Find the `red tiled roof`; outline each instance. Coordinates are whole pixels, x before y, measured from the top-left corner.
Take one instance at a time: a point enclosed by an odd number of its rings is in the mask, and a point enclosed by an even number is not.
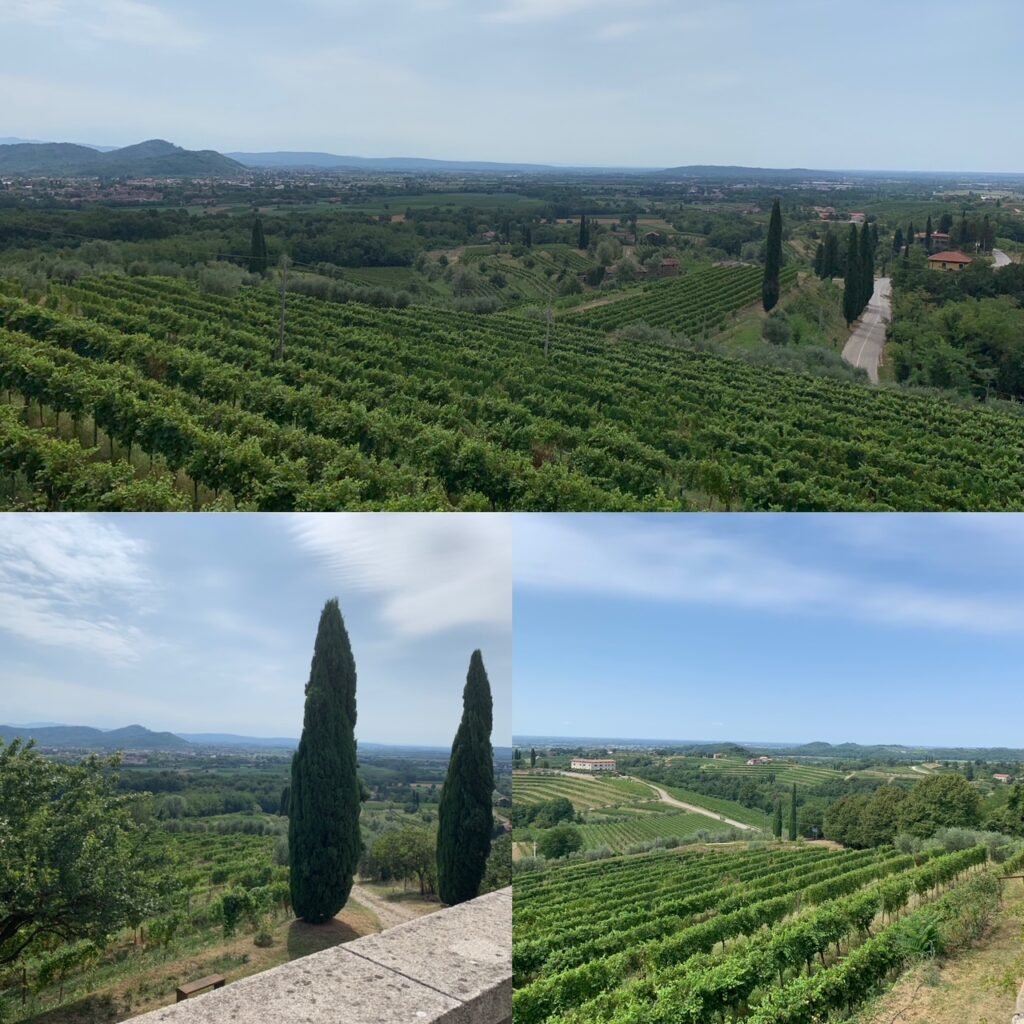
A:
[[[947,251],[930,256],[929,261],[953,263],[972,263],[972,258],[960,252],[952,251]]]

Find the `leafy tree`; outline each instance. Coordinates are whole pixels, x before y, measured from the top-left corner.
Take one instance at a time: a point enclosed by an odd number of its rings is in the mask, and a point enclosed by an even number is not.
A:
[[[780,276],[782,264],[782,224],[780,203],[777,197],[773,203],[766,242],[764,275],[762,287],[762,302],[764,310],[769,313],[778,303],[781,290]]]
[[[797,788],[794,782],[791,791],[788,838],[792,841],[797,839],[798,831],[797,804]]]
[[[973,827],[980,823],[980,799],[978,793],[962,775],[952,773],[930,776],[915,784],[903,805],[901,817],[901,829],[921,838],[931,837],[940,827]]]
[[[131,810],[138,796],[117,794],[117,758],[103,759],[94,756],[74,765],[45,760],[33,747],[16,740],[9,746],[0,745],[0,967],[17,961],[32,945],[49,940],[70,943],[88,940],[101,946],[109,935],[127,926],[134,927],[158,910],[166,889],[160,862],[147,830],[137,824]]]
[[[323,923],[332,919],[345,904],[350,893],[361,850],[359,823],[361,794],[356,761],[356,667],[337,599],[330,599],[322,609],[307,686],[303,730],[299,746],[292,762],[289,829],[291,898],[296,915],[309,923]]]
[[[886,785],[877,789],[872,795],[862,814],[859,839],[864,846],[890,845],[899,831],[903,807],[907,797],[907,791],[895,785]]]
[[[863,794],[854,794],[843,797],[828,807],[823,815],[823,830],[826,837],[844,845],[859,848],[864,846],[862,830],[862,819],[870,797]]]
[[[575,826],[568,824],[563,824],[545,831],[538,841],[538,852],[548,859],[556,859],[563,858],[581,848],[583,844],[582,835]]]
[[[551,827],[562,821],[572,821],[575,816],[575,811],[570,800],[564,797],[557,797],[539,804],[533,808],[532,823],[541,828]]]
[[[385,831],[373,846],[373,855],[382,877],[405,880],[414,877],[418,882],[421,895],[434,893],[436,886],[435,840],[431,832],[421,828],[403,828]]]
[[[249,265],[249,272],[263,274],[267,268],[267,249],[261,217],[257,216],[254,221],[252,229]]]
[[[437,857],[439,894],[444,903],[451,905],[477,897],[486,868],[493,827],[492,798],[494,787],[493,752],[491,742],[492,716],[492,697],[480,650],[475,650],[471,657],[463,698],[463,716],[454,740],[447,774],[440,797],[438,813]]]
[[[481,894],[512,886],[512,837],[510,833],[506,833],[493,841],[483,881],[481,885]]]

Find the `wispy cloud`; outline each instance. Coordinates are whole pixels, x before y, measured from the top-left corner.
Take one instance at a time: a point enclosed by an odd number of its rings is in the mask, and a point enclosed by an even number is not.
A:
[[[504,0],[500,8],[482,15],[484,20],[493,22],[517,24],[552,21],[581,12],[589,12],[608,6],[610,0]]]
[[[855,621],[985,634],[1024,633],[1024,588],[1010,595],[933,580],[916,583],[864,578],[811,555],[799,557],[779,551],[767,532],[742,538],[733,531],[713,532],[697,518],[654,523],[594,516],[517,519],[515,533],[515,579],[518,586],[569,592],[583,592],[812,616],[822,614]],[[927,579],[925,571],[914,576]]]
[[[448,514],[377,514],[365,515],[308,514],[289,517],[288,528],[299,545],[337,573],[343,585],[375,593],[382,600],[382,617],[399,636],[414,638],[464,626],[483,625],[505,629],[511,627],[511,550],[509,517],[502,516],[452,516]]]
[[[48,646],[68,648],[124,663],[137,661],[143,637],[140,630],[110,609],[120,601],[144,607],[150,585],[145,571],[145,546],[127,535],[109,520],[85,515],[29,515],[7,514],[0,529],[0,629],[20,639]]]
[[[185,25],[162,7],[139,0],[5,0],[0,5],[0,23],[30,25],[80,38],[84,37],[99,41],[163,47],[192,47],[204,41],[201,34]]]

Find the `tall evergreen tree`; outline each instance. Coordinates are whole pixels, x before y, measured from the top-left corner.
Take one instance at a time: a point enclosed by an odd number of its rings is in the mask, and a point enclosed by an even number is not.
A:
[[[864,224],[862,228],[859,243],[859,260],[860,282],[858,315],[864,310],[871,298],[874,290],[874,248],[872,242],[872,234],[868,225]]]
[[[911,222],[908,226],[906,238],[906,245],[909,246],[913,244],[915,240],[915,232],[913,223]]]
[[[348,900],[361,852],[359,821],[361,792],[357,772],[355,727],[356,717],[356,670],[349,640],[336,598],[325,603],[320,618],[306,693],[303,732],[292,762],[289,831],[291,902],[297,916],[309,923],[323,923],[332,919]]]
[[[452,905],[477,897],[486,868],[493,828],[492,798],[494,787],[493,752],[491,742],[492,716],[492,697],[480,650],[472,653],[463,696],[463,716],[454,740],[448,770],[439,801],[437,847],[438,893],[444,903]]]
[[[795,841],[797,837],[797,791],[795,782],[792,786],[791,794],[788,833],[789,840]]]
[[[781,289],[780,278],[782,262],[782,219],[779,199],[777,197],[773,204],[767,233],[765,263],[762,291],[762,302],[764,310],[768,313],[778,303]]]
[[[904,238],[902,228],[897,227],[894,234],[892,247],[894,255],[898,255],[902,249],[904,244]]]
[[[251,236],[251,249],[249,263],[249,273],[263,273],[267,268],[267,250],[261,218],[257,215],[254,221]]]
[[[783,813],[781,800],[776,800],[773,824],[773,834],[777,839],[781,839],[783,832]]]
[[[531,747],[530,756],[530,767],[534,768],[536,764],[537,756],[535,748]]]
[[[862,278],[859,263],[858,235],[856,225],[851,223],[847,242],[843,305],[844,318],[849,326],[857,319],[862,308],[859,301]]]
[[[838,235],[830,229],[826,232],[825,247],[825,277],[831,279],[840,272],[839,241]]]
[[[926,252],[931,252],[932,246],[933,229],[931,216],[930,213],[926,221],[925,236],[925,246]]]
[[[585,213],[581,213],[579,228],[578,248],[584,250],[588,248],[589,242],[589,227]]]
[[[816,247],[815,253],[814,266],[815,273],[818,278],[825,278],[825,246],[823,242],[819,242]]]

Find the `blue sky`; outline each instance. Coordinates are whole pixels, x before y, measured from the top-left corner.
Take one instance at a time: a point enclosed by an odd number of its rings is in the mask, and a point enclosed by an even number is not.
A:
[[[795,741],[1023,746],[1024,518],[1014,515],[775,515],[587,516],[516,516],[514,526],[515,734],[701,740]]]
[[[320,611],[326,598],[338,596],[353,647],[358,673],[358,738],[367,742],[448,745],[461,716],[461,694],[472,649],[481,648],[495,700],[494,744],[508,745],[511,725],[511,576],[509,526],[506,517],[384,514],[277,515],[7,515],[0,522],[0,723],[55,722],[110,728],[136,723],[158,730],[295,737],[301,731],[303,696]]]
[[[0,4],[0,135],[122,145],[158,135],[192,148],[322,150],[368,156],[413,155],[442,158],[640,166],[710,163],[837,168],[1024,170],[1024,138],[1017,131],[1024,7],[1018,0],[862,0],[854,5],[808,0],[456,0],[216,0],[3,0]]]

